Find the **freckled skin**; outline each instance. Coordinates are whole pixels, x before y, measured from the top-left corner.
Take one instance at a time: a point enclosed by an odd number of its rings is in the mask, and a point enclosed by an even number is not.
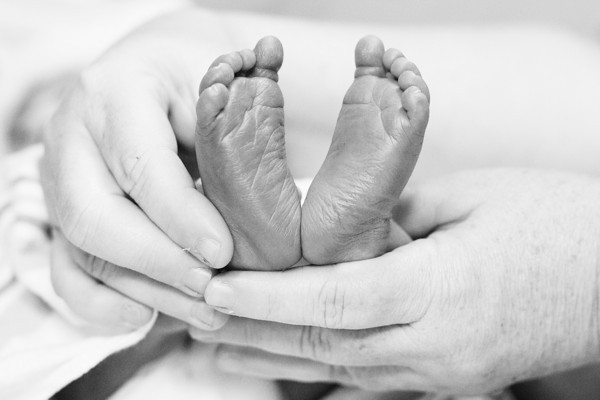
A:
[[[198,118],[197,131],[197,159],[205,194],[217,208],[229,226],[234,242],[234,254],[230,266],[237,269],[266,270],[283,269],[294,265],[301,257],[300,234],[300,197],[286,162],[283,102],[283,96],[277,84],[277,73],[283,61],[283,50],[277,38],[268,37],[259,41],[252,55],[245,51],[220,57],[204,78],[197,107]]]
[[[375,257],[387,251],[390,244],[392,210],[414,168],[420,151],[427,122],[429,109],[428,90],[416,67],[397,50],[391,49],[386,52],[381,41],[374,36],[362,38],[356,46],[356,68],[355,79],[345,96],[330,148],[324,163],[313,181],[302,209],[302,254],[309,263],[317,265],[359,260]]]

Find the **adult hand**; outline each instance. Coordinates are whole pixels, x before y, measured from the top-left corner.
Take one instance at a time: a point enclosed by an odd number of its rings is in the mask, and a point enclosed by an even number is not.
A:
[[[193,169],[196,164],[194,153],[195,106],[199,82],[213,55],[223,51],[220,46],[233,47],[221,41],[226,37],[216,25],[217,19],[208,20],[192,9],[148,23],[114,46],[82,73],[78,82],[66,97],[46,130],[45,139],[46,152],[42,165],[42,180],[51,220],[57,231],[52,268],[53,282],[58,293],[83,317],[97,323],[121,325],[127,329],[145,322],[150,315],[148,306],[197,325],[198,318],[210,320],[214,312],[192,298],[201,296],[212,274],[210,268],[221,268],[230,261],[233,245],[227,226],[213,206],[194,186]],[[185,165],[186,154],[192,161]],[[99,284],[94,278],[100,279],[106,286]]]
[[[414,238],[423,238],[373,260],[318,267],[305,267],[282,272],[228,272],[212,278],[205,293],[206,303],[234,316],[221,329],[210,332],[192,328],[191,334],[201,341],[220,342],[218,364],[226,370],[269,378],[281,378],[308,381],[333,381],[375,390],[415,390],[465,394],[482,393],[499,389],[519,380],[540,376],[598,360],[599,353],[598,326],[598,270],[600,231],[600,182],[596,179],[572,175],[519,170],[491,170],[459,174],[413,188],[406,193],[397,214],[398,221]]]

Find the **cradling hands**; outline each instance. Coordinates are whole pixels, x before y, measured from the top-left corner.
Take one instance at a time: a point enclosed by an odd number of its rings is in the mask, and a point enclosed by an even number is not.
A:
[[[45,132],[45,154],[42,164],[42,183],[55,235],[52,265],[52,278],[56,290],[78,314],[95,323],[131,329],[150,319],[151,307],[193,324],[213,313],[199,299],[213,273],[209,267],[222,269],[231,259],[233,243],[227,226],[213,205],[195,188],[194,180],[197,176],[194,152],[195,106],[197,84],[208,65],[206,55],[216,52],[208,43],[218,47],[223,36],[193,11],[187,11],[154,21],[140,28],[115,45],[84,71],[61,105]]]
[[[192,334],[197,340],[222,343],[217,354],[219,366],[229,371],[265,377],[312,381],[332,381],[374,390],[416,390],[466,394],[490,392],[521,380],[564,370],[598,359],[598,256],[600,236],[600,185],[596,179],[573,175],[520,170],[493,170],[461,173],[406,190],[396,214],[397,221],[416,241],[372,260],[317,267],[312,266],[281,272],[228,272],[211,279],[205,294],[207,303],[226,313],[235,315],[220,329],[211,332],[192,328]]]

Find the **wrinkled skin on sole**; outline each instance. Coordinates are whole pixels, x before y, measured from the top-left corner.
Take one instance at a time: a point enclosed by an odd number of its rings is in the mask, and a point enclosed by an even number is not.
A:
[[[254,51],[246,50],[225,55],[217,59],[204,78],[197,107],[198,120],[197,129],[197,157],[204,193],[217,208],[229,226],[234,242],[234,254],[230,266],[236,269],[261,270],[276,270],[293,266],[301,257],[300,232],[301,211],[300,206],[300,197],[286,162],[283,102],[283,96],[277,84],[277,73],[283,61],[283,50],[280,42],[275,38],[267,37],[258,42]]]
[[[394,49],[385,52],[381,41],[374,37],[363,38],[356,47],[356,78],[346,94],[328,155],[309,191],[306,201],[301,211],[299,196],[286,162],[284,131],[283,96],[277,84],[277,73],[283,61],[283,50],[277,38],[262,38],[253,51],[246,50],[221,56],[213,64],[202,81],[197,109],[197,159],[205,194],[217,208],[229,226],[234,242],[234,254],[230,266],[236,269],[261,270],[278,270],[293,266],[303,255],[311,264],[324,264],[370,258],[381,254],[390,244],[392,210],[417,161],[428,119],[429,92],[416,67]],[[310,385],[288,382],[282,388],[289,398],[319,398],[332,388],[328,385]]]
[[[326,158],[311,186],[302,210],[302,254],[309,263],[317,265],[360,260],[374,257],[401,243],[390,243],[392,211],[417,162],[429,116],[429,91],[416,66],[395,49],[385,51],[382,41],[369,35],[358,42],[355,53],[356,63],[355,79],[345,96],[330,148]]]

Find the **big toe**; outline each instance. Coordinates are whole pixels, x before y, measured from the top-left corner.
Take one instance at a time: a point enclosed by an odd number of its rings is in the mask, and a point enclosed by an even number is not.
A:
[[[279,39],[273,36],[268,36],[259,40],[254,49],[254,52],[256,56],[256,63],[251,75],[253,77],[263,77],[278,81],[278,75],[277,73],[281,67],[283,62],[283,47]]]
[[[372,75],[381,77],[385,77],[385,69],[383,63],[383,56],[385,52],[384,44],[378,37],[371,35],[361,38],[355,47],[355,60],[356,68],[355,77],[359,77],[365,75]]]

